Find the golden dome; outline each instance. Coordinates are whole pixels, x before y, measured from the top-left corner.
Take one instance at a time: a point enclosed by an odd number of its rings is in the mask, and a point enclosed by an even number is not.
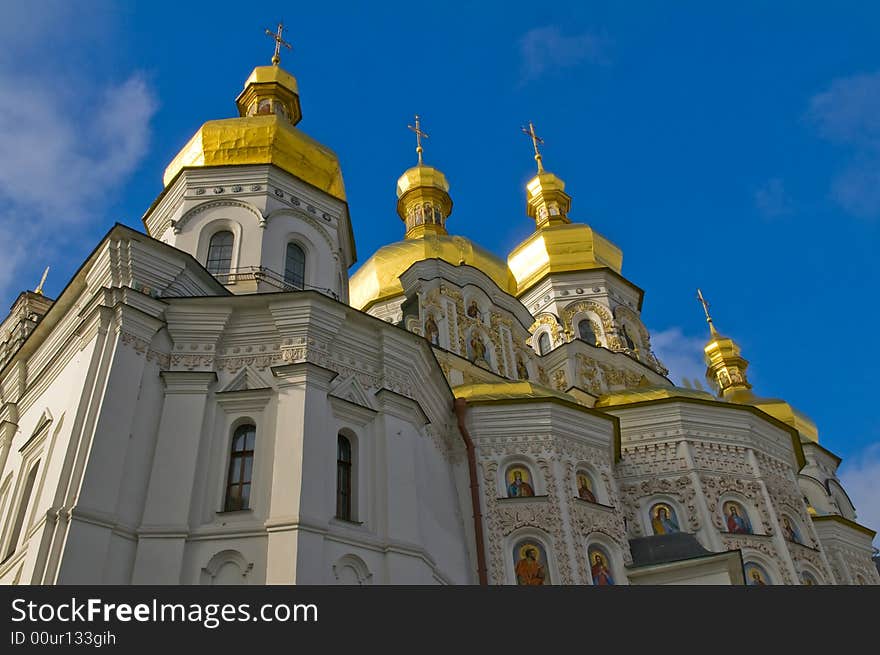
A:
[[[236,101],[241,117],[210,121],[203,125],[170,163],[164,174],[164,183],[167,187],[183,169],[193,167],[268,164],[274,165],[307,183],[341,200],[346,200],[340,165],[335,153],[294,127],[301,117],[297,83],[294,77],[277,66],[262,66],[254,69]]]
[[[622,252],[618,247],[587,225],[575,223],[562,223],[538,229],[511,252],[508,258],[508,265],[516,281],[516,293],[521,295],[540,279],[549,273],[559,273],[606,267],[620,273],[622,265]]]
[[[512,251],[508,257],[508,265],[517,283],[516,294],[521,295],[547,274],[570,272],[607,267],[620,274],[622,265],[622,251],[614,244],[585,224],[572,223],[568,215],[571,205],[571,198],[565,191],[565,183],[561,178],[544,169],[533,125],[529,123],[529,131],[523,130],[532,136],[538,168],[537,175],[527,183],[527,214],[536,222],[536,231]]]
[[[753,406],[797,430],[803,437],[818,443],[818,428],[812,420],[783,400],[779,399],[758,397],[752,391],[746,375],[748,361],[742,357],[740,348],[734,340],[721,335],[714,326],[714,322],[709,312],[709,306],[698,288],[698,298],[702,304],[710,330],[711,338],[704,349],[707,366],[706,376],[708,381],[717,386],[723,399],[732,403]]]
[[[439,170],[433,167],[424,165],[417,165],[404,172],[398,180],[397,185],[397,197],[400,199],[408,192],[417,188],[424,187],[429,187],[437,189],[448,194],[450,188],[447,180],[444,174]]]
[[[409,239],[418,238],[427,234],[446,235],[445,222],[452,210],[453,203],[449,193],[449,185],[444,174],[436,168],[419,163],[406,171],[397,181],[397,213],[406,225],[405,237]]]
[[[410,238],[384,246],[365,262],[350,279],[350,304],[357,309],[364,311],[377,302],[403,294],[399,276],[416,262],[428,259],[441,259],[453,265],[467,265],[478,269],[489,277],[503,292],[514,293],[515,284],[506,265],[501,259],[464,237],[444,234],[425,233],[422,237]]]

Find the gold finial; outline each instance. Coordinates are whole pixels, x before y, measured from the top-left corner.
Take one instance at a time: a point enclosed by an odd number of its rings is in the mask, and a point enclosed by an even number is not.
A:
[[[705,299],[700,289],[698,287],[697,292],[697,299],[702,305],[706,316],[707,322],[709,325],[712,336],[715,337],[719,336],[717,331],[714,326],[713,320],[710,314],[709,309],[710,305]]]
[[[539,173],[543,172],[542,156],[539,150],[539,145],[544,145],[544,140],[536,134],[533,122],[529,121],[528,127],[521,127],[522,132],[531,138],[533,144],[535,155],[534,157],[536,161]]]
[[[417,146],[416,151],[418,155],[418,165],[423,165],[423,156],[422,158],[423,148],[421,142],[422,138],[429,139],[429,135],[425,132],[421,130],[420,123],[420,117],[417,113],[415,116],[415,125],[408,125],[407,127],[416,134],[417,142]]]
[[[282,35],[284,27],[283,23],[279,22],[277,29],[274,33],[268,29],[264,30],[267,35],[274,39],[275,45],[274,54],[271,61],[273,65],[280,65],[280,50],[282,46],[292,51],[292,45],[289,43],[283,40]]]
[[[47,266],[43,273],[42,277],[38,286],[33,292],[40,295],[44,294],[42,290],[48,274],[50,268],[51,267]]]

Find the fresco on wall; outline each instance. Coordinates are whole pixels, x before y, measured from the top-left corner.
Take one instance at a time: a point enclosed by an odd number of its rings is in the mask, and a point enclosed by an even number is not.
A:
[[[669,504],[660,502],[653,505],[650,510],[652,528],[655,535],[665,535],[680,532],[680,529],[675,510]]]
[[[723,504],[723,512],[728,532],[738,534],[753,534],[752,527],[747,512],[741,504],[735,501],[728,501]]]
[[[508,469],[506,477],[507,485],[507,494],[509,498],[520,497],[530,497],[535,495],[534,489],[530,473],[528,469],[522,466],[513,466]]]
[[[527,539],[519,542],[513,548],[513,557],[515,574],[518,585],[531,586],[551,584],[547,564],[546,553],[542,544],[535,540]]]
[[[790,520],[789,517],[783,515],[782,520],[783,536],[784,534],[785,539],[791,542],[799,544],[803,544],[800,533],[799,532],[793,521]]]
[[[612,575],[608,557],[606,552],[599,546],[593,545],[588,549],[588,558],[590,563],[592,583],[598,586],[614,585],[615,583]]]
[[[764,569],[759,565],[753,562],[748,562],[744,565],[744,569],[746,584],[750,586],[766,586],[771,584],[771,579]]]
[[[803,570],[800,575],[801,581],[803,585],[807,586],[811,586],[818,585],[818,582],[815,576],[809,572]]]
[[[439,345],[439,329],[437,324],[432,315],[428,313],[425,323],[425,337],[434,345]]]
[[[593,489],[593,484],[590,475],[585,471],[582,470],[577,472],[576,478],[577,484],[578,497],[584,500],[595,503],[597,502]]]

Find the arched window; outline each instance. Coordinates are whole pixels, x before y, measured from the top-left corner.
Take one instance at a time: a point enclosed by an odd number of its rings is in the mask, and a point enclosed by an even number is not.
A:
[[[300,246],[294,243],[288,243],[286,253],[284,280],[286,284],[297,289],[304,289],[305,260],[305,254]]]
[[[539,337],[538,344],[538,351],[539,355],[547,354],[550,350],[550,340],[549,336],[547,332],[542,332]]]
[[[252,424],[245,424],[235,430],[232,440],[227,487],[224,511],[234,511],[248,509],[251,489],[256,427]]]
[[[592,327],[589,319],[585,318],[578,323],[578,331],[580,339],[592,345],[597,345],[596,335]]]
[[[339,434],[337,440],[337,482],[336,505],[336,518],[352,521],[352,448],[350,440],[345,435]]]
[[[24,485],[22,494],[13,526],[4,561],[12,556],[16,550],[19,538],[23,527],[38,471],[39,460],[33,466],[30,471]]]
[[[214,275],[227,275],[230,271],[232,259],[234,237],[231,231],[221,231],[214,234],[210,239],[206,267],[208,271]]]

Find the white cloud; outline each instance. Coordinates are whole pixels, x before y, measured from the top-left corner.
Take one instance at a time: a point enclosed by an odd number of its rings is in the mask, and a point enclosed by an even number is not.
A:
[[[792,204],[783,182],[780,178],[772,178],[754,192],[754,198],[755,206],[761,214],[768,218],[775,218],[787,215],[792,212]]]
[[[668,378],[681,387],[683,379],[691,380],[698,380],[704,387],[708,387],[704,377],[706,368],[703,357],[703,348],[707,339],[700,337],[685,336],[680,327],[672,327],[661,331],[651,331],[651,345],[655,353],[660,360],[669,370]]]
[[[880,71],[834,80],[827,90],[813,97],[810,101],[807,116],[816,127],[820,135],[832,142],[851,148],[853,152],[853,162],[834,177],[831,192],[833,197],[843,209],[852,214],[864,218],[880,218]]]
[[[857,510],[859,523],[880,532],[880,443],[876,443],[867,447],[858,456],[847,458],[842,464],[838,475]]]
[[[569,36],[563,35],[557,26],[546,26],[529,30],[521,37],[519,42],[522,61],[522,81],[526,82],[538,78],[546,72],[576,65],[586,60],[604,62],[604,54],[607,44],[607,39],[588,33],[583,33]]]
[[[0,243],[4,244],[0,267],[0,297],[8,297],[39,281],[29,279],[49,263],[62,245],[70,245],[78,231],[107,220],[108,199],[121,188],[147,152],[151,120],[158,106],[155,94],[141,73],[136,72],[120,82],[96,79],[95,68],[62,71],[41,61],[33,68],[21,64],[29,60],[25,56],[0,58]],[[92,45],[79,44],[82,51],[91,51]],[[18,54],[26,53],[30,46],[23,45]],[[50,35],[54,28],[50,24],[46,29]]]

